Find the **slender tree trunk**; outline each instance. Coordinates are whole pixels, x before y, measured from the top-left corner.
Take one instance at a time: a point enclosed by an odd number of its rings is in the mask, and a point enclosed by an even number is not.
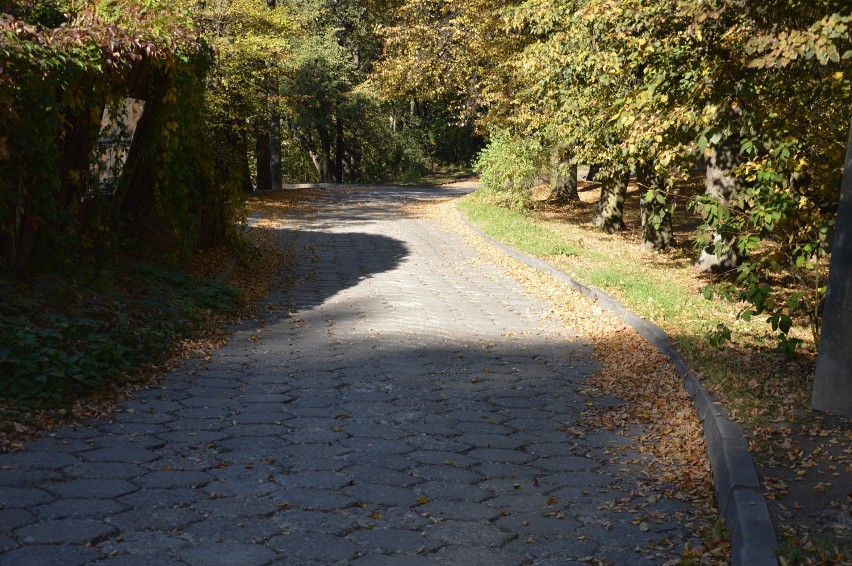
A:
[[[238,173],[240,177],[240,182],[243,192],[248,193],[254,191],[254,186],[252,182],[249,161],[248,139],[245,131],[241,131],[235,134],[234,145],[234,152],[238,161]]]
[[[825,301],[812,399],[813,408],[852,417],[852,122],[850,122],[850,131],[841,186],[841,193],[833,242],[827,291]]]
[[[332,171],[332,142],[331,137],[328,132],[320,128],[318,134],[320,141],[319,166],[318,171],[320,178],[320,182],[325,183],[334,182]]]
[[[269,124],[269,159],[268,163],[269,171],[270,188],[274,190],[278,190],[282,188],[281,156],[281,123],[280,116],[277,111],[273,111],[270,117]]]
[[[271,137],[268,128],[267,120],[259,119],[255,129],[256,137],[255,149],[256,165],[256,186],[258,191],[266,191],[273,189],[270,164],[271,160]]]
[[[623,212],[629,178],[629,170],[625,167],[603,180],[600,198],[596,206],[593,221],[594,226],[609,233],[619,231],[625,228],[623,217]]]
[[[555,204],[566,204],[570,202],[576,202],[580,200],[577,188],[577,165],[572,160],[571,154],[563,148],[557,146],[553,151],[551,159],[551,190],[548,200]]]
[[[711,149],[709,155],[705,157],[706,172],[705,177],[705,194],[717,200],[721,204],[726,205],[741,186],[740,180],[732,175],[732,171],[742,162],[739,153],[740,140],[736,135],[729,138],[719,145]],[[716,231],[713,235],[713,246],[703,249],[695,265],[702,271],[718,273],[736,268],[744,259],[737,250],[732,240],[727,240]],[[714,245],[717,249],[713,250]]]
[[[344,163],[344,156],[345,152],[344,143],[344,134],[342,121],[338,116],[335,126],[335,150],[334,171],[335,183],[343,183]]]
[[[644,163],[637,166],[637,182],[640,188],[640,209],[642,228],[642,248],[657,251],[673,246],[675,242],[672,226],[672,214],[671,205],[668,195],[668,189],[666,179],[656,172],[653,163]]]

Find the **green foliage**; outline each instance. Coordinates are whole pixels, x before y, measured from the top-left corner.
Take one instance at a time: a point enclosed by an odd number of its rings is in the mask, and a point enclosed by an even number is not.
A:
[[[57,405],[106,383],[133,377],[133,371],[145,364],[160,361],[173,349],[176,340],[204,324],[203,311],[228,311],[238,304],[238,295],[235,290],[215,281],[200,281],[174,269],[130,261],[99,272],[94,276],[73,280],[52,276],[42,276],[26,287],[2,279],[0,286],[3,298],[0,309],[0,396],[19,406]]]
[[[493,131],[488,144],[479,154],[474,164],[474,169],[480,173],[480,181],[482,189],[494,198],[510,208],[521,209],[531,206],[532,198],[531,189],[547,167],[549,154],[534,138],[518,136],[507,129]]]
[[[0,115],[0,238],[5,268],[15,270],[55,268],[74,263],[91,252],[94,242],[108,240],[125,232],[126,191],[108,197],[93,177],[98,155],[93,149],[104,108],[118,103],[132,92],[143,90],[156,111],[156,126],[140,146],[151,156],[148,164],[155,169],[151,186],[140,189],[153,192],[155,213],[175,232],[175,240],[184,251],[228,233],[235,213],[232,187],[213,178],[203,101],[204,80],[210,56],[185,2],[162,2],[158,0],[119,0],[108,2],[77,2],[65,12],[72,18],[60,28],[33,27],[10,16],[0,16],[0,57],[4,65],[0,80],[0,99],[5,110]],[[44,10],[61,3],[35,2],[21,17],[36,18],[45,26],[51,23]]]

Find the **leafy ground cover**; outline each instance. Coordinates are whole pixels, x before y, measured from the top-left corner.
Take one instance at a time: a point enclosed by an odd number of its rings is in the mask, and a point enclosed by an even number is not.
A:
[[[703,298],[702,290],[710,280],[693,268],[692,229],[699,221],[689,216],[683,205],[675,209],[676,236],[681,244],[667,253],[644,252],[638,247],[641,239],[637,189],[631,186],[626,209],[627,231],[609,236],[591,227],[591,211],[600,191],[595,183],[580,183],[581,203],[558,207],[542,206],[531,212],[516,212],[493,205],[486,196],[477,194],[460,204],[465,213],[489,234],[529,254],[542,257],[579,280],[609,292],[636,313],[658,324],[669,333],[707,388],[722,397],[736,419],[744,425],[781,542],[783,563],[842,563],[852,555],[850,543],[850,473],[852,469],[852,434],[848,420],[823,415],[809,409],[816,352],[808,328],[793,329],[794,336],[804,340],[804,347],[792,357],[775,350],[775,339],[762,320],[749,325],[735,316],[742,306]],[[614,368],[635,366],[635,371],[608,370],[601,379],[631,399],[657,390],[665,401],[650,414],[654,420],[677,418],[671,407],[680,407],[677,390],[657,387],[655,374],[643,371],[644,361],[634,359],[647,353],[619,339],[617,353],[604,349],[601,354],[613,357]],[[733,330],[731,340],[716,348],[708,338],[721,323]],[[677,426],[662,435],[677,434]],[[679,458],[676,446],[673,458]]]
[[[158,265],[128,256],[102,265],[95,271],[42,275],[25,282],[0,278],[0,452],[16,450],[37,433],[88,418],[108,416],[120,402],[140,388],[155,386],[167,370],[189,358],[208,359],[215,348],[227,341],[227,326],[253,316],[277,273],[291,265],[294,257],[281,245],[279,217],[281,211],[298,208],[307,214],[310,192],[301,191],[250,200],[247,213],[262,218],[255,227],[245,232],[239,244],[210,248],[179,265]]]

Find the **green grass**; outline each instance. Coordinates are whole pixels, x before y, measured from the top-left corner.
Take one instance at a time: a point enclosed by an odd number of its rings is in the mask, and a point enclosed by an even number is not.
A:
[[[777,418],[797,402],[802,409],[807,407],[808,389],[805,371],[793,375],[786,367],[790,360],[776,350],[774,337],[761,319],[752,325],[736,318],[739,306],[718,299],[706,300],[700,290],[707,282],[697,276],[688,251],[659,254],[642,253],[629,234],[607,235],[585,224],[546,216],[535,212],[517,211],[498,206],[485,195],[475,193],[462,200],[459,206],[465,214],[487,234],[528,254],[542,258],[586,285],[604,290],[632,312],[657,324],[667,332],[692,368],[701,375],[705,384],[723,396],[740,421],[751,426],[757,426]],[[733,339],[720,350],[712,346],[707,337],[720,323],[732,329]],[[747,385],[756,375],[769,386],[756,388]],[[784,405],[778,403],[775,396],[785,391]],[[805,368],[810,354],[802,353]]]
[[[472,221],[478,225],[489,235],[508,244],[517,249],[527,254],[541,257],[546,256],[578,256],[583,254],[584,250],[576,246],[563,241],[556,233],[531,221],[525,213],[495,206],[468,199],[463,201],[460,206]]]
[[[478,198],[467,198],[459,205],[467,216],[489,235],[526,253],[552,262],[581,282],[611,293],[628,308],[641,316],[657,320],[680,321],[700,321],[696,332],[721,322],[710,304],[692,289],[678,283],[665,268],[645,264],[637,260],[632,261],[585,246],[581,246],[539,222],[529,213],[505,209]],[[587,234],[583,241],[590,240]]]

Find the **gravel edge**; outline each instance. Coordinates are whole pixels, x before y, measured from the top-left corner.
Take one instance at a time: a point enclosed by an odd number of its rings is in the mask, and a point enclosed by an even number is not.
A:
[[[612,297],[601,290],[584,285],[545,261],[523,253],[487,235],[459,210],[460,215],[465,225],[480,237],[517,260],[540,271],[548,273],[590,299],[595,300],[600,307],[613,312],[674,363],[694,404],[702,424],[717,496],[719,511],[730,534],[732,551],[732,566],[775,566],[779,564],[777,557],[778,542],[748,445],[741,426],[732,420],[727,409],[719,404],[720,400],[702,387],[696,375],[688,366],[665,331],[655,324],[631,313]]]

